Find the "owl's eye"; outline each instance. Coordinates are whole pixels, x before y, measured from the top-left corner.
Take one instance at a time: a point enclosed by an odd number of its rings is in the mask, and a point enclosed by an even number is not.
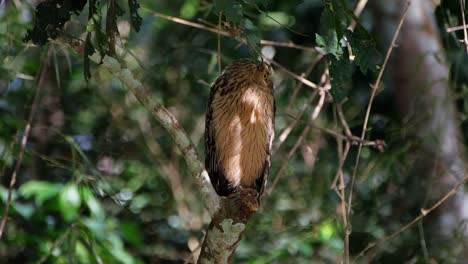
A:
[[[268,79],[268,75],[269,74],[265,73],[263,75],[264,80],[266,81]]]

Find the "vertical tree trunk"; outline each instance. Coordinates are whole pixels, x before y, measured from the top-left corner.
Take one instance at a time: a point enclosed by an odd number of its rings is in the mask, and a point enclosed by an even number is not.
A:
[[[435,21],[434,12],[434,4],[427,0],[413,0],[405,24],[400,32],[398,44],[394,51],[390,66],[394,94],[403,122],[402,126],[410,132],[408,139],[419,143],[417,148],[412,150],[409,154],[415,161],[407,177],[417,177],[412,180],[417,186],[407,188],[423,188],[427,189],[425,198],[426,205],[439,198],[453,188],[465,175],[463,155],[463,145],[459,133],[459,123],[456,117],[454,103],[450,95],[449,70]],[[430,250],[438,250],[448,241],[453,240],[454,232],[463,227],[463,239],[467,236],[462,221],[467,218],[463,211],[463,203],[465,196],[463,188],[455,197],[445,202],[434,215],[430,215],[426,218],[429,222],[428,229]],[[392,29],[385,30],[385,25],[397,25],[398,12],[407,1],[399,0],[397,1],[383,1],[373,6],[380,23],[378,32],[384,32],[389,40]],[[451,252],[460,256],[460,252]],[[426,190],[418,191],[423,194]],[[425,204],[420,204],[422,209]]]

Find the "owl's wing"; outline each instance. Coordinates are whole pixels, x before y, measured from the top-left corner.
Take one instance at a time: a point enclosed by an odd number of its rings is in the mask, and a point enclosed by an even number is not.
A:
[[[208,106],[206,115],[205,132],[205,167],[209,175],[212,184],[214,188],[218,195],[223,196],[227,196],[234,191],[231,187],[224,174],[218,160],[219,154],[217,153],[215,139],[215,126],[213,122],[213,108],[212,104],[216,94],[219,93],[219,96],[224,96],[221,92],[220,86],[224,84],[222,79],[218,78],[212,85],[208,102]]]
[[[262,194],[263,194],[266,184],[271,164],[271,152],[272,144],[274,139],[274,135],[276,107],[276,103],[274,97],[273,98],[273,110],[272,121],[271,119],[272,124],[271,128],[268,132],[267,143],[267,156],[264,162],[262,171],[260,175],[256,180],[256,188],[259,194],[259,199]],[[271,83],[271,90],[273,93],[273,88]]]

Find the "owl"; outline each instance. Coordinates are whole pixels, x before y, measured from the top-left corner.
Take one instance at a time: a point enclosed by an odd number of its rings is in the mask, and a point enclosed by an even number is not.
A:
[[[242,188],[255,189],[258,193],[258,199],[263,192],[270,167],[270,153],[274,136],[275,102],[273,91],[273,83],[271,79],[272,69],[268,64],[247,59],[242,59],[227,66],[212,84],[206,114],[205,139],[205,165],[213,186],[219,196],[229,196]]]

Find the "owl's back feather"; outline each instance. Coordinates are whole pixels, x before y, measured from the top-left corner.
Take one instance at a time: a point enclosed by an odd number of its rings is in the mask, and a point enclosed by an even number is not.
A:
[[[219,195],[226,196],[236,191],[239,186],[256,189],[261,194],[264,188],[270,165],[270,151],[274,133],[274,123],[275,107],[272,82],[261,84],[253,78],[263,66],[249,60],[242,60],[226,67],[222,74],[216,79],[211,88],[206,118],[205,143],[206,154],[205,165],[213,185]]]

